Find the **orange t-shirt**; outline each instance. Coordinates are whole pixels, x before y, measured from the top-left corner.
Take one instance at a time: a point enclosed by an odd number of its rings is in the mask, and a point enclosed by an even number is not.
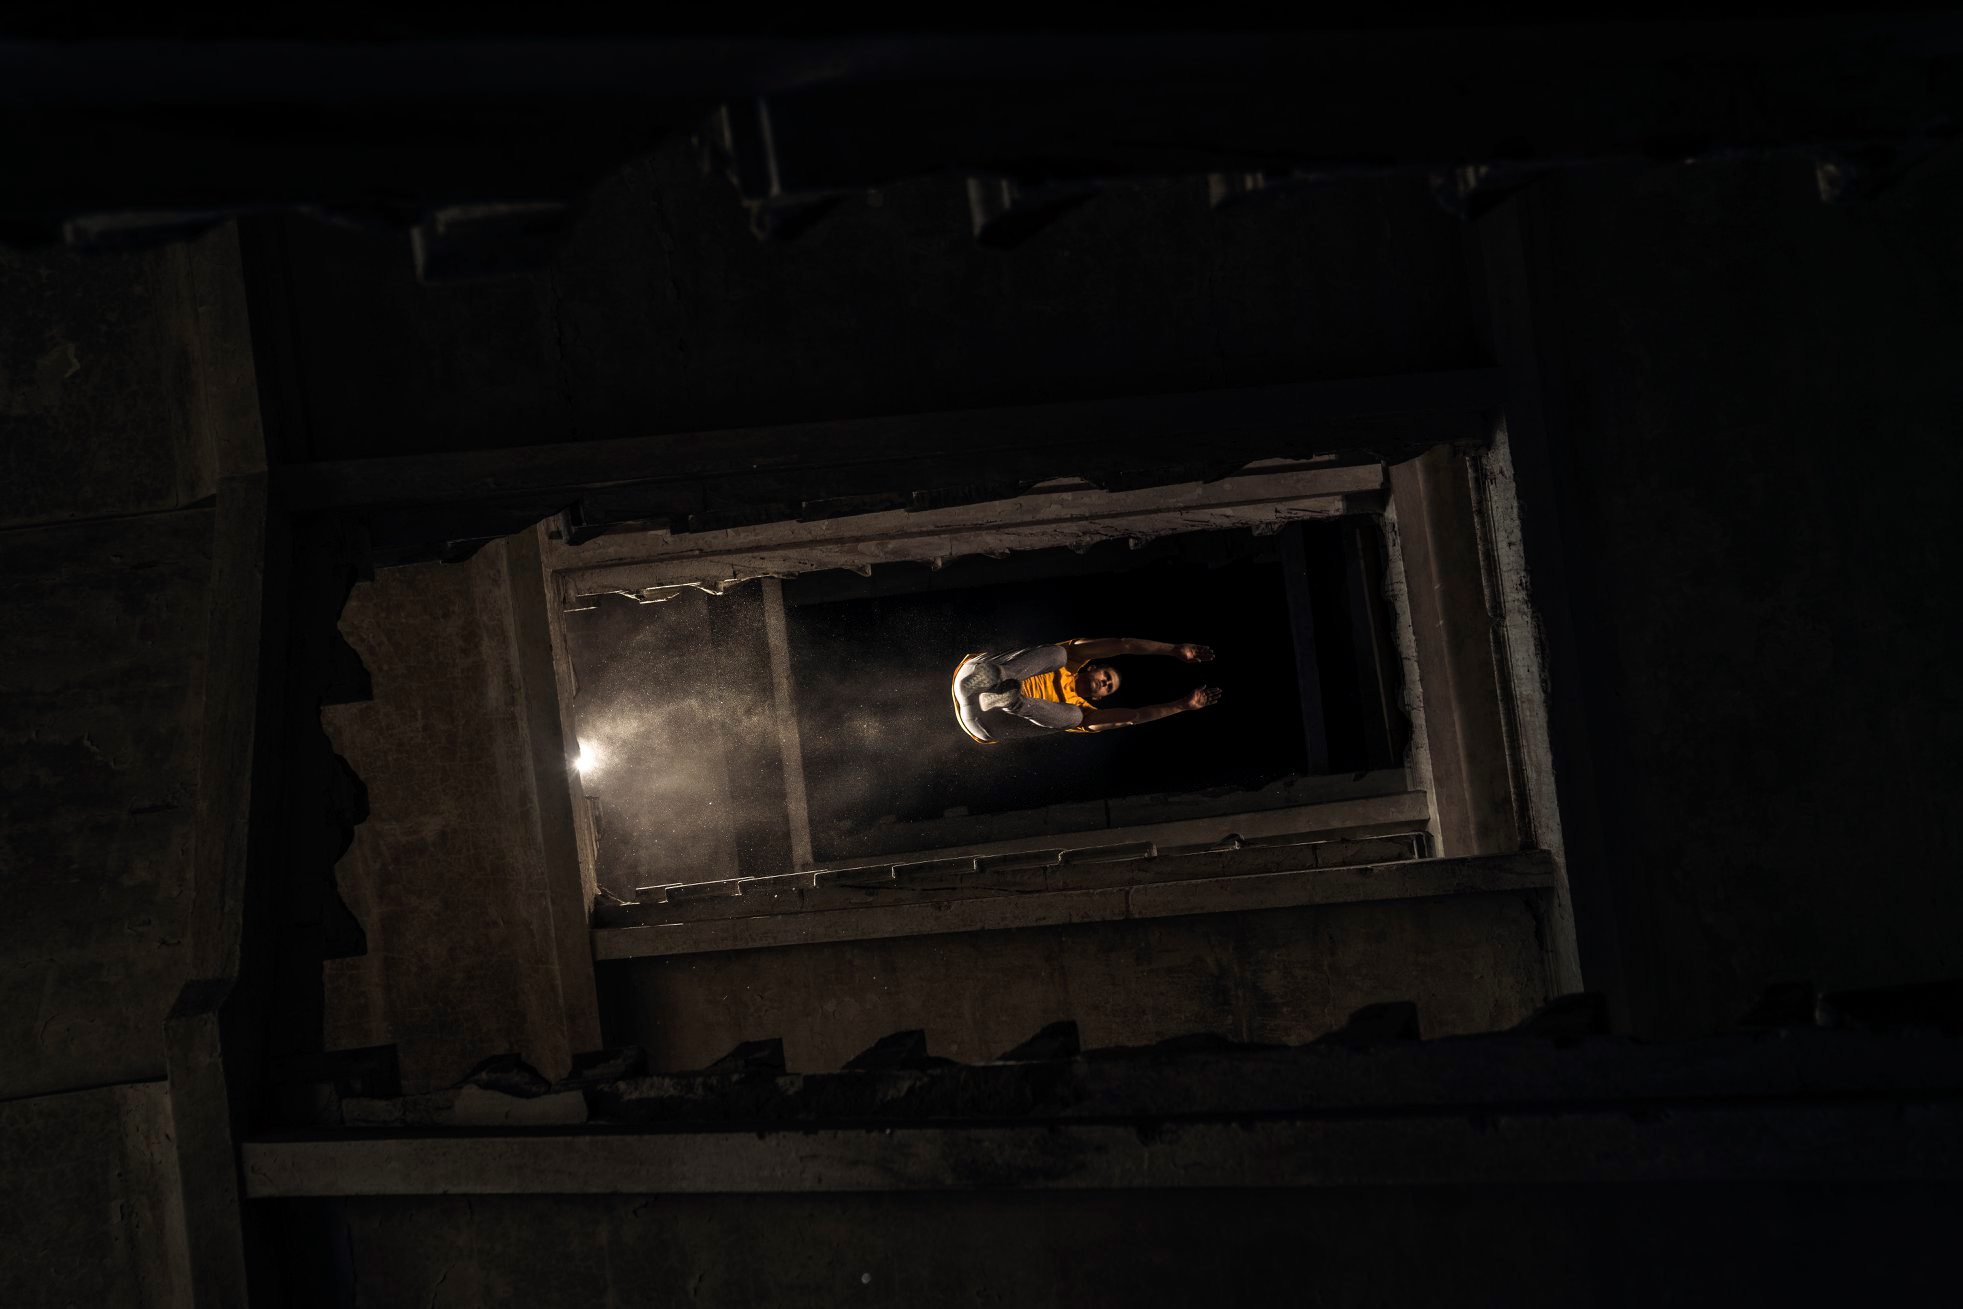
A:
[[[1095,708],[1094,703],[1077,689],[1078,674],[1065,667],[1022,680],[1019,685],[1023,697],[1073,705],[1086,710]],[[1090,731],[1087,727],[1081,726],[1064,730],[1078,732]]]

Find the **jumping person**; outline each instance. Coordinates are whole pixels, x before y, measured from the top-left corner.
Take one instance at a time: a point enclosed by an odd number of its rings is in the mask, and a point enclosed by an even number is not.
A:
[[[1004,654],[982,653],[966,656],[954,671],[952,691],[957,720],[963,731],[976,742],[991,744],[1007,739],[1060,732],[1094,732],[1156,720],[1217,704],[1223,694],[1219,688],[1203,686],[1176,701],[1140,708],[1104,708],[1096,704],[1118,690],[1120,676],[1107,660],[1126,655],[1160,655],[1191,663],[1210,662],[1215,655],[1207,646],[1128,639],[1082,639],[1016,650]]]

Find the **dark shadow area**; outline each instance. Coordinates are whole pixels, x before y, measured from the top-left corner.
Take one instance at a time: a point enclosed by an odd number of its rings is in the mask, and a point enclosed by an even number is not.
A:
[[[813,829],[889,815],[902,820],[1002,811],[1162,791],[1253,789],[1306,768],[1295,660],[1276,539],[1226,531],[1169,538],[1156,549],[1135,551],[1119,540],[1083,552],[1041,551],[1004,560],[962,559],[935,573],[922,564],[875,570],[868,594],[845,598],[851,587],[825,577],[785,588]],[[987,746],[969,740],[954,723],[949,687],[953,667],[968,654],[1107,635],[1211,644],[1219,658],[1202,667],[1160,657],[1125,657],[1112,661],[1124,680],[1109,704],[1136,707],[1174,700],[1202,684],[1222,685],[1227,698],[1207,711],[1099,734],[1069,732]]]

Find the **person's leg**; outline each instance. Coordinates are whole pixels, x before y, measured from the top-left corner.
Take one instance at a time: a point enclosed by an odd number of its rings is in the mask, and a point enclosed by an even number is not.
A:
[[[1057,728],[1044,726],[1025,718],[1019,717],[1007,710],[996,710],[981,714],[978,722],[990,742],[1017,742],[1050,737],[1056,734]]]
[[[1062,668],[1067,661],[1067,653],[1061,645],[1050,644],[1029,647],[998,656],[990,656],[990,662],[1004,680],[1019,682],[1027,678]]]
[[[992,739],[995,734],[989,724],[1003,712],[1047,730],[1062,730],[1081,724],[1082,712],[1074,706],[1023,697],[1018,684],[1024,679],[1063,667],[1068,655],[1059,644],[1024,648],[1001,655],[978,655],[964,662],[955,674],[953,690],[957,716],[965,731],[979,739]]]
[[[957,669],[953,677],[952,694],[957,719],[964,731],[976,740],[989,741],[993,737],[983,719],[981,697],[995,688],[1002,680],[986,655],[977,655],[965,660]]]
[[[1018,694],[1013,702],[1002,706],[1010,713],[1021,719],[1052,731],[1065,730],[1079,726],[1083,720],[1083,712],[1078,706],[1041,699],[1025,697]]]

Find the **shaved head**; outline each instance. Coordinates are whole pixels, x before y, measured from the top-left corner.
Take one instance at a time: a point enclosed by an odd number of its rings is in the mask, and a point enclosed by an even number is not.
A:
[[[1078,674],[1078,686],[1086,698],[1093,700],[1103,699],[1116,692],[1121,680],[1117,671],[1108,664],[1099,662],[1091,662],[1083,665]]]

